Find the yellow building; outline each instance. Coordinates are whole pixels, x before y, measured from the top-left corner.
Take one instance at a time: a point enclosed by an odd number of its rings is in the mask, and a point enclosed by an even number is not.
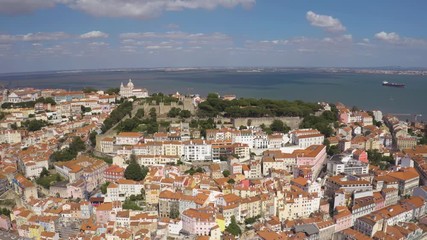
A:
[[[41,234],[44,230],[42,226],[38,225],[30,225],[28,229],[29,231],[29,235],[28,237],[33,239],[37,239],[37,240],[41,239]]]

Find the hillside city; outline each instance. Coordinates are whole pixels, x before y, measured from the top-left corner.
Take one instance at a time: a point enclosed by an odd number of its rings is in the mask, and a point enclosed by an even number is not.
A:
[[[212,93],[207,96],[153,93],[136,86],[130,80],[115,88],[100,90],[88,87],[78,91],[27,88],[4,89],[0,98],[0,239],[30,239],[55,240],[59,239],[158,240],[181,239],[213,240],[226,239],[280,240],[378,240],[427,239],[427,126],[416,117],[404,120],[377,110],[368,111],[338,103],[292,101],[243,98]]]

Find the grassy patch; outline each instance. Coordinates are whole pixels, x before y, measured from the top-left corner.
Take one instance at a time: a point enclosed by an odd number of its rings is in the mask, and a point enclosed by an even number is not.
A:
[[[53,174],[51,175],[42,177],[37,179],[36,182],[38,184],[42,186],[46,189],[49,189],[53,184],[57,182],[62,181],[62,177],[58,174]]]

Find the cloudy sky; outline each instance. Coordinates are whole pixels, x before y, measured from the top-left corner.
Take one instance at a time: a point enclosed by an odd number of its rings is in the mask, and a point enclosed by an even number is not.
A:
[[[0,72],[137,67],[256,66],[276,66],[365,67],[388,66],[427,67],[427,31],[425,25],[427,21],[427,0],[402,1],[398,0],[361,0],[353,1],[331,0],[127,0],[0,0]]]

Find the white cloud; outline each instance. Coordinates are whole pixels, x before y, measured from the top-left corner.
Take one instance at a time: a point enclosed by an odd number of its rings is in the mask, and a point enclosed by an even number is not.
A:
[[[232,8],[240,5],[246,8],[250,8],[255,4],[256,0],[0,0],[0,13],[15,15],[16,14],[25,14],[40,9],[53,7],[57,4],[63,4],[71,8],[82,11],[95,16],[120,17],[127,17],[145,19],[155,17],[166,11],[178,11],[188,9],[202,9],[211,10],[219,7]]]
[[[89,43],[90,46],[97,47],[102,47],[109,46],[109,44],[105,42],[93,42]]]
[[[402,37],[398,34],[396,32],[392,32],[388,33],[383,31],[379,32],[374,35],[375,39],[392,44],[406,46],[423,46],[423,47],[427,46],[427,41],[424,39],[419,39],[407,37]]]
[[[153,50],[156,49],[171,49],[172,47],[173,46],[165,45],[149,45],[151,46],[147,46],[144,48]]]
[[[374,37],[379,40],[391,43],[398,43],[400,41],[400,37],[397,33],[393,32],[388,33],[383,31],[382,32],[376,33]]]
[[[0,42],[7,42],[26,41],[47,41],[60,40],[65,39],[70,37],[71,35],[68,34],[63,32],[40,32],[36,33],[30,33],[23,35],[7,35],[9,34],[0,35]]]
[[[339,19],[326,15],[320,15],[313,12],[309,10],[306,14],[306,18],[310,23],[313,26],[319,27],[327,31],[332,32],[338,32],[345,31],[346,29],[342,24]]]
[[[37,33],[29,33],[25,35],[22,36],[21,40],[24,41],[48,41],[65,39],[70,37],[70,35],[66,33],[62,32],[47,32],[49,33],[43,32],[39,32]]]
[[[69,0],[68,6],[74,9],[80,10],[96,16],[119,17],[124,17],[139,18],[143,19],[155,17],[166,11],[177,11],[187,9],[204,9],[211,10],[219,7],[232,8],[240,5],[246,8],[250,7],[255,4],[255,0],[146,0],[142,1],[130,0]]]
[[[34,11],[38,9],[47,8],[53,7],[59,1],[55,0],[0,0],[0,13],[8,14],[12,15],[28,13]]]
[[[109,35],[103,32],[99,31],[92,31],[90,32],[85,33],[81,35],[80,34],[80,38],[85,39],[102,38],[107,38]]]
[[[209,34],[201,33],[189,33],[177,31],[175,32],[158,33],[154,32],[132,33],[124,33],[120,34],[120,38],[125,39],[172,39],[193,40],[231,40],[231,37],[225,34],[221,33],[213,33]]]

